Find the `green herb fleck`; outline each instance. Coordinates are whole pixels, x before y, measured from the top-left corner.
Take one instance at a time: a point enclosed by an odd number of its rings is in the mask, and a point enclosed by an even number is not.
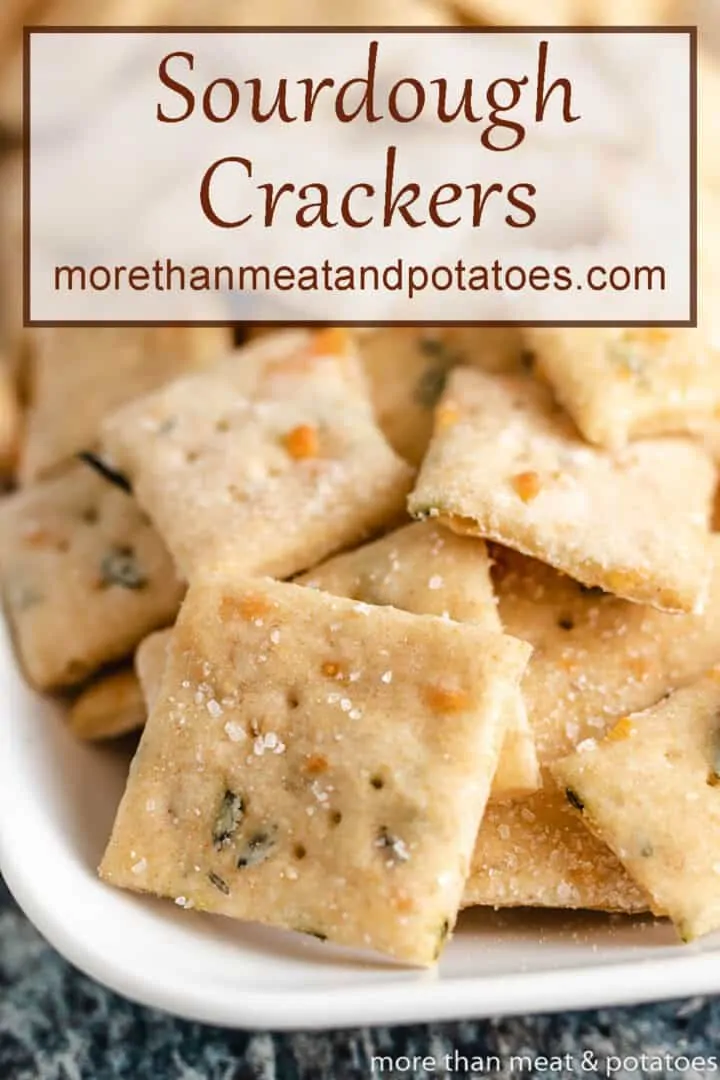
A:
[[[238,858],[237,865],[238,868],[244,868],[254,866],[259,864],[266,860],[275,844],[275,838],[268,831],[259,831],[252,836],[248,841],[242,855]]]
[[[244,803],[240,796],[228,789],[224,795],[212,829],[212,837],[215,848],[219,850],[231,842],[244,816]]]
[[[448,919],[444,919],[438,932],[436,945],[433,958],[437,961],[449,936],[450,932],[450,923]]]
[[[584,804],[580,798],[574,790],[568,787],[565,791],[566,797],[570,805],[581,812],[585,809]]]
[[[97,455],[88,451],[78,453],[77,457],[94,470],[104,479],[116,486],[121,490],[128,494],[132,494],[132,488],[129,480],[124,474],[110,466]]]
[[[148,579],[138,564],[136,556],[132,548],[125,546],[118,546],[110,550],[103,558],[100,569],[102,587],[118,586],[130,590],[140,590],[148,584]]]
[[[305,935],[310,936],[322,942],[327,941],[327,935],[322,932],[312,929],[307,929],[298,927],[296,931]]]
[[[434,408],[444,391],[448,375],[448,367],[439,365],[431,365],[423,373],[415,389],[414,399],[417,404],[428,409]]]
[[[230,889],[227,883],[218,875],[214,871],[210,871],[207,876],[213,886],[226,896],[230,896]]]

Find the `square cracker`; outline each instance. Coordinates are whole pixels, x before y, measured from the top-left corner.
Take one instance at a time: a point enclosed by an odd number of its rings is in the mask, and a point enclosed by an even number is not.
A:
[[[717,839],[720,827],[720,668],[716,668],[700,681],[673,694],[649,710],[622,718],[601,742],[583,746],[580,751],[555,763],[550,769],[586,825],[611,847],[636,882],[652,896],[658,908],[670,916],[685,942],[720,927],[720,863]]]
[[[546,766],[571,752],[585,740],[602,737],[622,715],[654,705],[664,694],[699,678],[708,667],[720,660],[720,537],[712,537],[715,571],[708,604],[703,615],[672,615],[588,589],[550,567],[506,549],[494,548],[493,576],[500,617],[506,632],[530,642],[534,651],[521,685],[541,764]],[[478,836],[464,904],[573,906],[617,910],[638,911],[639,893],[619,863],[570,811],[547,777],[543,790],[526,800],[489,806]]]
[[[91,449],[97,444],[102,420],[122,405],[155,389],[183,374],[205,368],[229,351],[233,340],[224,328],[65,328],[34,330],[30,339],[29,411],[20,469],[22,482],[26,483],[56,471],[79,451]]]
[[[43,690],[79,684],[102,665],[124,658],[149,631],[172,622],[184,593],[166,549],[134,500],[80,464],[63,475],[14,494],[0,506],[0,585],[19,656],[30,682]]]
[[[522,331],[516,328],[499,329],[495,328],[386,327],[358,337],[358,348],[368,379],[372,399],[379,425],[393,448],[414,466],[421,463],[431,439],[434,408],[442,393],[450,370],[460,363],[490,371],[520,370],[526,356]]]
[[[100,676],[81,692],[71,706],[68,719],[70,730],[80,739],[94,741],[116,738],[138,729],[144,725],[147,713],[145,699],[138,679],[131,668],[125,667]]]
[[[453,372],[437,411],[436,431],[408,507],[416,517],[434,517],[458,532],[486,537],[545,561],[590,586],[598,586],[622,597],[673,611],[697,610],[705,599],[710,568],[708,530],[715,479],[715,467],[699,445],[685,439],[644,440],[616,455],[585,445],[568,417],[559,410],[547,388],[529,377],[486,374],[461,367]]]
[[[356,357],[339,352],[347,346],[346,337],[319,335],[307,348],[276,362],[250,394],[241,391],[236,380],[247,378],[226,364],[212,373],[175,381],[162,390],[119,411],[104,426],[104,442],[115,462],[130,476],[136,496],[152,518],[183,573],[190,579],[202,568],[229,558],[240,573],[287,577],[305,569],[336,550],[360,541],[365,535],[398,518],[412,477],[409,468],[394,454],[376,426]]]
[[[301,584],[366,603],[391,606],[420,615],[431,615],[473,624],[491,633],[503,633],[490,576],[490,562],[485,544],[473,538],[460,537],[432,523],[414,523],[354,551],[336,556],[296,581]],[[536,752],[522,696],[518,690],[507,704],[505,736],[492,791],[496,797],[524,794],[537,790],[540,780]]]
[[[529,332],[528,339],[540,374],[549,381],[558,400],[568,411],[588,442],[613,450],[621,449],[630,439],[674,432],[685,432],[716,417],[720,408],[720,351],[713,347],[706,331],[690,328],[563,328]]]
[[[149,718],[100,872],[108,883],[174,898],[180,904],[311,933],[342,944],[368,946],[417,964],[432,964],[453,926],[475,836],[497,761],[502,729],[501,713],[510,688],[518,682],[530,651],[525,644],[475,627],[357,603],[311,589],[257,579],[242,581],[224,569],[191,586],[174,630],[160,696]]]

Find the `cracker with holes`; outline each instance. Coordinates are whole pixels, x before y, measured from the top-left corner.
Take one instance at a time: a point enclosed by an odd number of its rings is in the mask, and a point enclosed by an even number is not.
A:
[[[582,822],[610,846],[635,881],[652,896],[657,907],[669,915],[685,942],[720,928],[720,865],[716,840],[720,824],[720,668],[715,668],[699,681],[672,694],[648,710],[621,718],[601,742],[589,745],[552,765],[552,772],[575,812],[582,815]]]
[[[494,547],[493,579],[501,621],[507,633],[527,641],[534,650],[521,686],[541,765],[546,768],[590,739],[599,739],[625,714],[651,707],[666,693],[695,680],[720,659],[720,537],[711,538],[715,566],[708,603],[703,614],[677,616],[629,602],[583,585],[543,564],[512,551]],[[619,862],[563,803],[548,776],[543,789],[529,799],[489,806],[479,833],[464,904],[565,906],[637,911],[639,894]]]
[[[490,576],[490,564],[485,543],[473,538],[460,537],[432,523],[414,523],[355,551],[337,556],[298,579],[298,583],[370,604],[391,606],[420,615],[430,615],[471,623],[492,633],[502,633],[502,628]],[[531,792],[539,786],[539,772],[534,743],[521,693],[517,691],[506,707],[506,729],[497,771],[493,781],[493,795],[503,797]]]
[[[519,370],[527,356],[521,331],[517,329],[475,328],[448,328],[384,327],[358,338],[359,352],[366,372],[379,425],[395,450],[415,466],[421,463],[431,439],[434,408],[442,394],[450,370],[461,363],[491,371]]]
[[[81,464],[66,474],[11,496],[0,508],[0,585],[19,657],[30,681],[38,688],[51,689],[78,684],[100,667],[126,656],[148,632],[173,620],[183,593],[166,549],[134,500]]]
[[[720,408],[720,351],[712,347],[705,332],[697,329],[629,328],[566,328],[537,330],[529,334],[529,344],[535,355],[538,370],[550,383],[558,400],[567,410],[586,439],[596,445],[616,451],[634,438],[689,431],[695,426],[713,420]]]
[[[452,374],[437,411],[435,435],[409,502],[410,512],[418,518],[431,517],[460,533],[486,537],[542,560],[591,587],[595,585],[622,597],[672,611],[699,610],[705,599],[710,571],[709,520],[715,481],[715,467],[699,445],[682,438],[642,440],[616,455],[586,445],[546,388],[528,376],[489,375],[459,367]]]
[[[144,725],[147,714],[144,695],[137,677],[129,666],[100,676],[82,691],[70,707],[68,719],[70,730],[82,740],[98,741],[116,738],[138,729]]]
[[[224,370],[178,381],[117,413],[104,427],[104,442],[112,457],[129,476],[136,494],[166,542],[182,573],[192,580],[202,568],[229,558],[240,572],[285,577],[302,571],[336,550],[360,541],[365,535],[399,518],[410,482],[410,470],[392,451],[376,426],[355,356],[324,353],[339,348],[337,335],[319,335],[306,352],[288,357],[263,383],[260,391],[273,396],[252,397],[240,393]]]
[[[184,373],[204,368],[224,356],[233,342],[226,330],[213,328],[65,328],[34,330],[31,341],[30,405],[20,467],[22,481],[26,483],[56,471],[78,452],[96,446],[102,420],[126,402],[143,395]]]
[[[167,652],[172,632],[171,628],[157,631],[145,638],[139,645],[135,653],[134,662],[135,672],[139,681],[148,714],[152,709],[159,694],[161,684],[167,660]]]
[[[173,632],[161,693],[149,719],[100,873],[110,883],[175,899],[181,905],[290,928],[346,945],[372,948],[416,964],[433,964],[453,926],[475,837],[497,761],[507,695],[519,681],[530,650],[522,642],[472,626],[359,603],[303,587],[255,579],[243,581],[226,569],[208,575],[190,589]]]

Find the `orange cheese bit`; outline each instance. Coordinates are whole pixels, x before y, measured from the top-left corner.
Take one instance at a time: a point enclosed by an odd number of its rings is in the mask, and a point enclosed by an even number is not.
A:
[[[351,351],[351,336],[345,328],[331,327],[318,332],[314,337],[310,346],[311,354],[315,356],[344,356]]]
[[[303,771],[310,775],[318,775],[326,772],[329,766],[327,759],[323,756],[318,754],[311,754],[307,759],[303,766]]]
[[[437,685],[428,685],[422,688],[422,696],[426,704],[437,713],[450,714],[461,712],[467,709],[469,705],[469,696],[463,689],[446,687]]]
[[[325,677],[339,680],[343,680],[346,676],[346,675],[343,665],[334,661],[325,661],[321,667],[321,672]]]
[[[451,427],[459,421],[460,413],[458,406],[454,403],[448,401],[437,408],[435,413],[434,422],[434,427],[436,432],[441,432]]]
[[[606,740],[615,741],[622,741],[634,735],[637,731],[629,715],[621,718],[605,736]]]
[[[538,495],[541,489],[540,477],[538,473],[533,471],[529,471],[516,474],[511,478],[511,484],[514,490],[523,502],[527,503],[535,499]]]
[[[247,595],[239,598],[233,597],[224,597],[221,602],[220,609],[220,617],[222,621],[229,621],[239,617],[248,621],[264,617],[271,610],[263,597],[252,595]]]
[[[297,460],[302,460],[317,457],[319,453],[319,439],[317,429],[311,425],[301,424],[293,429],[285,435],[284,440],[285,447],[291,457]]]

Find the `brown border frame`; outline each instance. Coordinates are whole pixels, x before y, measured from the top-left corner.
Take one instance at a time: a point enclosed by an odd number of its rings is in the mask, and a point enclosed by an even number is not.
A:
[[[23,326],[28,328],[128,326],[137,328],[159,326],[184,327],[278,327],[281,322],[272,320],[151,321],[131,320],[119,322],[69,320],[61,321],[32,320],[30,316],[30,143],[31,135],[30,96],[30,47],[32,34],[109,34],[124,33],[147,34],[320,34],[329,33],[426,34],[526,34],[600,33],[687,34],[690,42],[690,151],[689,174],[690,200],[689,212],[690,252],[690,314],[688,320],[642,322],[638,320],[622,322],[576,320],[514,321],[351,321],[332,324],[343,327],[484,326],[489,328],[530,327],[698,327],[698,27],[690,25],[646,26],[460,26],[456,27],[288,26],[229,27],[225,26],[48,26],[24,25],[23,30],[23,111],[22,134],[23,174]],[[314,327],[325,325],[319,320],[293,321],[295,326]]]

